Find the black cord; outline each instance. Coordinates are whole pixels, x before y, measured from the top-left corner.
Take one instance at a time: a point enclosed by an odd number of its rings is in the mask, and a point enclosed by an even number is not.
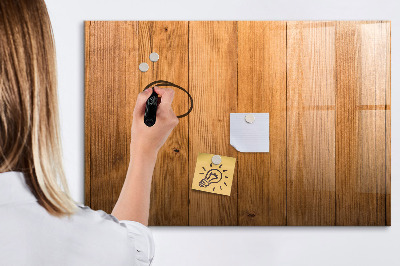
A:
[[[185,92],[188,96],[190,100],[190,106],[189,110],[185,113],[181,115],[177,116],[177,118],[182,118],[186,116],[192,111],[193,107],[193,99],[189,92],[180,86],[168,81],[160,80],[156,80],[158,81],[154,81],[148,84],[144,89],[145,90],[151,87],[157,86],[161,86],[174,87],[179,89]]]

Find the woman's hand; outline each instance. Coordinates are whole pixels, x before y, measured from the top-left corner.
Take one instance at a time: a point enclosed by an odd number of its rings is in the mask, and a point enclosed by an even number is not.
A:
[[[131,131],[131,152],[143,154],[157,154],[159,150],[165,142],[175,126],[177,125],[179,121],[173,111],[171,106],[174,96],[174,90],[170,88],[161,88],[155,87],[154,90],[161,97],[161,101],[157,109],[156,118],[156,123],[151,127],[147,127],[144,123],[144,117],[146,102],[149,97],[152,93],[152,89],[149,88],[139,94],[136,103],[133,113],[133,119]]]

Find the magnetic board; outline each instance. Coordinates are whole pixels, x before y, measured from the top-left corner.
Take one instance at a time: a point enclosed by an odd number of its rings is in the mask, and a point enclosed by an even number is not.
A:
[[[390,86],[391,23],[384,21],[123,21],[85,21],[85,204],[95,209],[111,211],[119,195],[128,168],[131,118],[137,94],[149,83],[156,80],[167,80],[188,89],[194,100],[194,107],[190,115],[182,118],[159,153],[153,177],[149,225],[244,225],[391,225],[390,174]],[[269,153],[240,153],[229,144],[229,113],[269,113]],[[198,153],[217,154],[237,158],[230,197],[191,189]],[[189,102],[186,93],[176,91],[173,107],[176,114],[183,113],[188,109]],[[152,51],[159,53],[159,61],[154,63],[147,58]],[[149,70],[143,74],[138,67],[141,62],[149,63]]]

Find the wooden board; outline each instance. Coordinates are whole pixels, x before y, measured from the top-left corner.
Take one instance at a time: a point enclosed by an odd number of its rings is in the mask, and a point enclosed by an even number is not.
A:
[[[86,162],[90,162],[86,167],[86,175],[94,178],[87,178],[85,183],[86,193],[85,201],[94,209],[104,209],[107,213],[111,211],[117,199],[124,180],[129,161],[130,129],[133,109],[137,95],[145,85],[156,79],[163,79],[171,81],[186,87],[188,81],[187,54],[188,44],[187,40],[188,22],[159,22],[86,22],[86,69],[90,69],[86,74],[86,92],[85,133],[95,130],[96,134],[86,134]],[[159,153],[153,177],[149,225],[188,225],[188,118],[183,118],[174,130]],[[153,49],[160,52],[173,50],[173,53],[166,56],[156,64],[152,63],[149,71],[144,76],[137,67],[140,62],[148,61],[148,56]],[[176,93],[174,100],[173,109],[178,114],[187,111],[188,100],[183,93]],[[101,113],[105,110],[110,110],[106,116]],[[175,71],[168,71],[171,66],[175,66]],[[117,134],[121,134],[118,138],[113,137]],[[92,193],[98,196],[91,198]],[[181,163],[171,163],[173,161]]]
[[[287,175],[288,185],[287,189],[288,205],[288,225],[334,225],[335,221],[335,78],[334,66],[335,50],[334,42],[335,32],[335,24],[322,22],[288,22],[287,27],[287,73],[288,77],[287,84],[287,126],[288,130],[287,143],[287,163],[288,171]]]
[[[390,89],[389,84],[390,80],[388,64],[390,57],[390,23],[367,22],[363,23],[351,22],[338,22],[336,30],[336,54],[337,84],[336,151],[336,224],[341,225],[379,225],[390,224],[390,218],[386,222],[386,161],[386,156],[386,128],[387,124],[386,117],[386,94]]]
[[[386,196],[386,225],[391,226],[391,23],[387,22],[382,25],[386,28],[386,44],[385,42],[386,50],[386,77],[385,96],[386,94],[385,103],[385,109],[386,117],[385,121],[386,127],[386,132],[385,142],[386,146],[385,157],[386,158],[385,163],[386,167],[385,170],[386,178],[385,176],[386,188],[385,192]]]
[[[192,181],[197,155],[202,152],[227,156],[237,158],[237,152],[229,143],[229,113],[237,112],[237,22],[200,22],[190,22],[189,27],[189,91],[194,99],[194,108],[193,113],[189,115],[189,157],[190,184]],[[194,190],[189,191],[189,225],[237,225],[237,174],[235,174],[231,192],[231,196],[218,195]]]
[[[137,94],[151,81],[164,79],[186,87],[194,98],[194,110],[188,117],[183,118],[159,153],[153,177],[149,225],[391,225],[390,176],[390,22],[372,21],[333,22],[235,21],[142,21],[106,22],[85,22],[85,203],[95,209],[112,210],[122,186],[129,160],[129,152],[131,117]],[[229,112],[268,112],[270,116],[270,153],[240,153],[229,145]],[[191,186],[197,155],[202,152],[225,155],[237,158],[231,197],[192,190]],[[176,92],[173,107],[176,114],[186,112],[189,101],[184,93]],[[149,54],[154,51],[160,54],[160,60],[155,63],[149,62]],[[138,64],[148,62],[151,68],[145,73],[138,71]]]
[[[152,185],[151,204],[149,225],[188,225],[188,145],[188,117],[179,120],[178,126],[173,131],[164,145],[159,152],[154,172]],[[139,62],[144,62],[149,61],[148,56],[152,51],[156,51],[160,54],[164,56],[156,63],[151,62],[149,71],[145,73],[138,73],[142,85],[135,90],[142,88],[152,81],[157,80],[166,80],[187,88],[188,84],[188,58],[187,54],[188,48],[188,22],[169,21],[171,22],[156,21],[158,22],[139,22],[139,54],[142,55]],[[187,95],[183,92],[177,91],[174,98],[173,109],[177,115],[182,114],[187,111],[188,101]],[[133,69],[138,72],[137,65]]]
[[[286,225],[286,219],[286,95],[286,22],[273,22],[267,23],[260,21],[255,22],[241,21],[238,26],[239,45],[238,50],[238,112],[242,113],[251,112],[259,112],[270,113],[270,153],[238,153],[238,204],[239,225]]]
[[[85,160],[86,164],[85,171],[86,175],[85,188],[85,203],[95,209],[101,209],[110,213],[119,195],[126,173],[129,161],[129,151],[131,116],[135,97],[126,97],[134,94],[130,90],[139,88],[139,82],[137,76],[130,72],[129,66],[136,66],[138,61],[137,44],[137,38],[131,38],[137,34],[137,22],[85,22],[85,29],[86,44],[85,49],[85,67],[86,71],[85,80]]]

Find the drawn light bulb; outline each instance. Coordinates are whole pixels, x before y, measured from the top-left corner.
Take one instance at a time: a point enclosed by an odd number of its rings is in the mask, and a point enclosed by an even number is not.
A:
[[[211,184],[214,183],[218,183],[222,178],[222,172],[217,169],[209,169],[204,178],[199,182],[199,186],[202,187],[207,187]]]

